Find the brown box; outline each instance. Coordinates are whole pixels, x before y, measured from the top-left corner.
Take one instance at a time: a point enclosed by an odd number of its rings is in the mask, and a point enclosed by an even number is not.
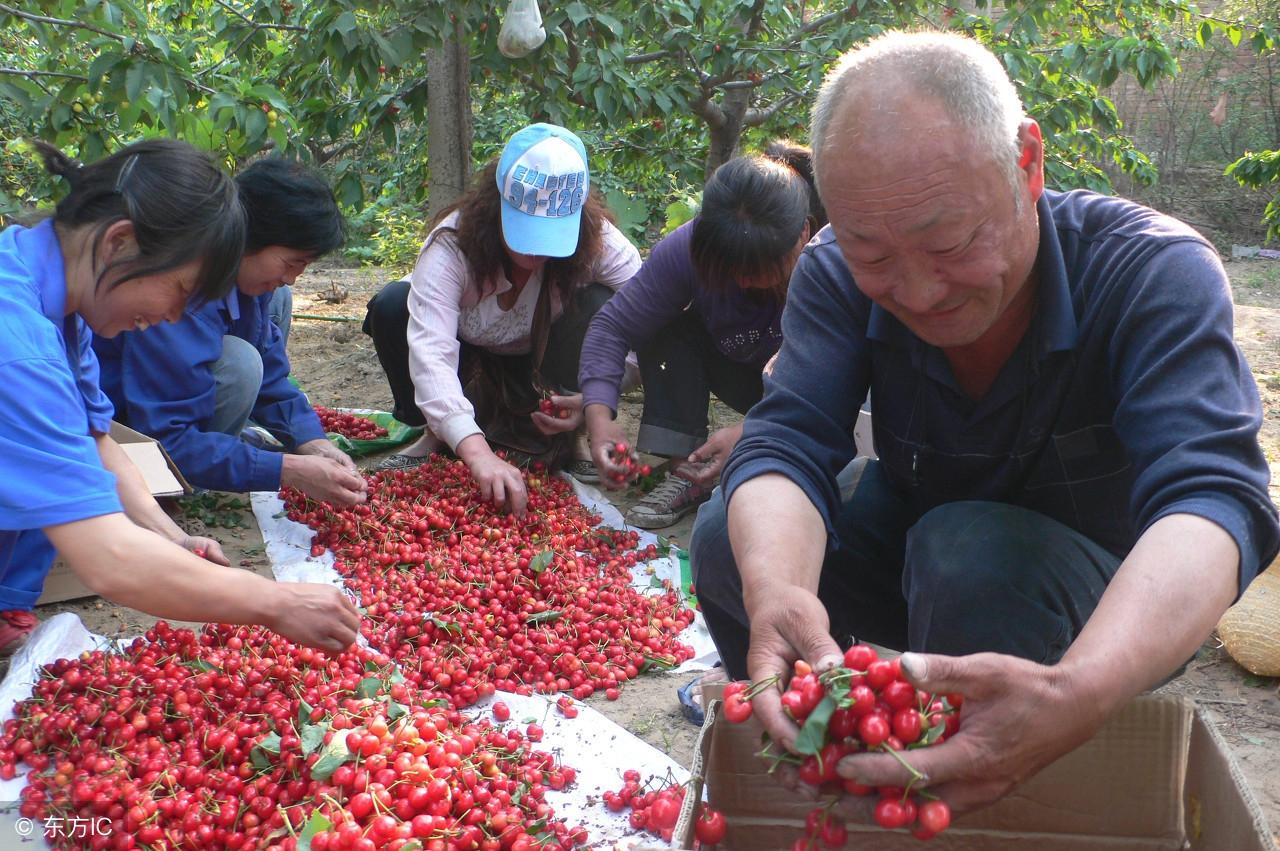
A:
[[[153,496],[160,497],[171,497],[180,496],[191,492],[191,488],[161,445],[155,439],[113,421],[110,435],[120,446],[141,472]],[[53,565],[45,581],[42,595],[36,605],[60,602],[94,595],[74,574],[66,563],[59,559]]]
[[[849,825],[849,848],[902,849],[942,849],[946,851],[1180,851],[1275,851],[1278,847],[1227,746],[1203,710],[1181,697],[1147,696],[1136,698],[1114,716],[1091,741],[1062,758],[990,808],[954,819],[952,827],[924,845],[905,831],[886,831],[871,823]],[[758,756],[761,728],[754,720],[735,726],[719,718],[719,700],[711,701],[694,757],[692,786],[676,829],[676,848],[693,849],[693,812],[703,795],[726,815],[729,831],[720,848],[735,851],[786,851],[803,832],[804,818],[814,804],[788,792],[767,775]]]

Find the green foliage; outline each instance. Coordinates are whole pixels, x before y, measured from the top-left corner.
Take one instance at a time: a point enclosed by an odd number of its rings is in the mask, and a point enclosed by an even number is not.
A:
[[[722,0],[605,0],[542,4],[548,42],[525,58],[509,61],[496,50],[503,4],[468,0],[447,3],[385,0],[44,0],[0,9],[0,128],[6,140],[39,135],[88,160],[143,135],[173,135],[218,153],[232,166],[269,147],[325,167],[340,201],[358,217],[352,255],[400,266],[415,251],[428,182],[426,52],[451,37],[465,41],[470,57],[476,163],[493,157],[510,131],[530,120],[554,120],[581,132],[591,151],[593,172],[632,237],[643,235],[646,224],[663,224],[669,204],[703,182],[704,172],[746,140],[753,147],[773,136],[805,137],[810,99],[831,63],[848,47],[889,27],[935,25],[973,34],[1000,55],[1046,137],[1048,178],[1053,185],[1109,188],[1108,166],[1148,182],[1155,177],[1151,162],[1125,135],[1105,88],[1127,74],[1145,86],[1178,71],[1177,54],[1219,38],[1271,49],[1275,25],[1205,17],[1184,0],[1003,0],[979,0],[964,12],[941,0],[813,0],[804,4],[767,0],[746,4]],[[0,151],[0,213],[53,198],[54,188],[19,150]]]
[[[197,494],[182,498],[179,502],[180,511],[185,518],[199,521],[209,528],[238,528],[246,525],[244,512],[250,508],[246,501],[235,496],[213,491],[205,491]]]
[[[1246,154],[1227,168],[1226,174],[1234,178],[1243,186],[1254,188],[1265,188],[1280,181],[1280,150],[1270,150]],[[1267,204],[1263,220],[1267,227],[1267,241],[1280,236],[1280,193]]]
[[[352,236],[345,255],[363,263],[407,271],[414,265],[424,238],[427,221],[425,213],[415,205],[398,203],[384,197],[352,215],[349,220]]]

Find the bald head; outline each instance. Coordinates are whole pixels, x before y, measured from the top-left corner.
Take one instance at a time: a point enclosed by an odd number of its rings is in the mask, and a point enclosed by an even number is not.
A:
[[[821,192],[825,162],[860,149],[899,150],[901,144],[921,133],[963,133],[967,147],[988,153],[1013,182],[1016,178],[1020,145],[1017,132],[1025,116],[1017,92],[997,57],[973,39],[947,33],[891,31],[849,51],[827,75],[813,108],[811,134],[815,175]],[[934,119],[921,122],[921,103],[926,104]]]

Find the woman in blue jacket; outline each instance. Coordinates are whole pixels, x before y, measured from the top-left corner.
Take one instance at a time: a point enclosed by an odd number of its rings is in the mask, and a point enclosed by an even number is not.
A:
[[[182,142],[155,140],[134,144],[92,165],[82,167],[51,146],[36,142],[48,170],[72,186],[52,217],[32,227],[14,226],[0,232],[0,655],[16,650],[36,623],[32,611],[52,563],[54,546],[89,590],[120,604],[170,619],[265,625],[298,642],[339,652],[354,641],[360,620],[352,604],[335,588],[323,585],[279,584],[247,571],[232,570],[216,541],[186,535],[155,502],[136,468],[108,434],[113,408],[98,386],[99,366],[90,344],[93,333],[107,337],[179,318],[188,300],[214,300],[226,294],[244,245],[244,215],[233,183],[204,155]]]
[[[248,167],[235,178],[247,218],[246,250],[236,275],[236,286],[227,296],[189,307],[177,322],[94,342],[102,371],[102,387],[123,423],[160,441],[188,481],[199,487],[229,491],[278,490],[282,485],[293,486],[312,497],[347,506],[364,500],[366,484],[352,460],[330,442],[306,396],[288,380],[290,367],[284,339],[290,300],[286,299],[279,321],[272,321],[273,305],[311,261],[341,245],[345,236],[342,216],[328,184],[296,162],[270,157]],[[272,451],[253,441],[254,432],[241,434],[250,418],[279,440],[286,452]]]

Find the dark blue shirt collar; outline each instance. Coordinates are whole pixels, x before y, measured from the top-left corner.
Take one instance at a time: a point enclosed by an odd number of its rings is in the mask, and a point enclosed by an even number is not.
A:
[[[1072,349],[1076,344],[1078,330],[1068,277],[1048,197],[1050,192],[1046,191],[1036,203],[1040,234],[1037,262],[1039,289],[1035,319],[1030,333],[1035,334],[1036,354],[1041,358],[1052,352]],[[873,303],[870,310],[867,333],[868,339],[905,348],[926,345],[890,313]]]

